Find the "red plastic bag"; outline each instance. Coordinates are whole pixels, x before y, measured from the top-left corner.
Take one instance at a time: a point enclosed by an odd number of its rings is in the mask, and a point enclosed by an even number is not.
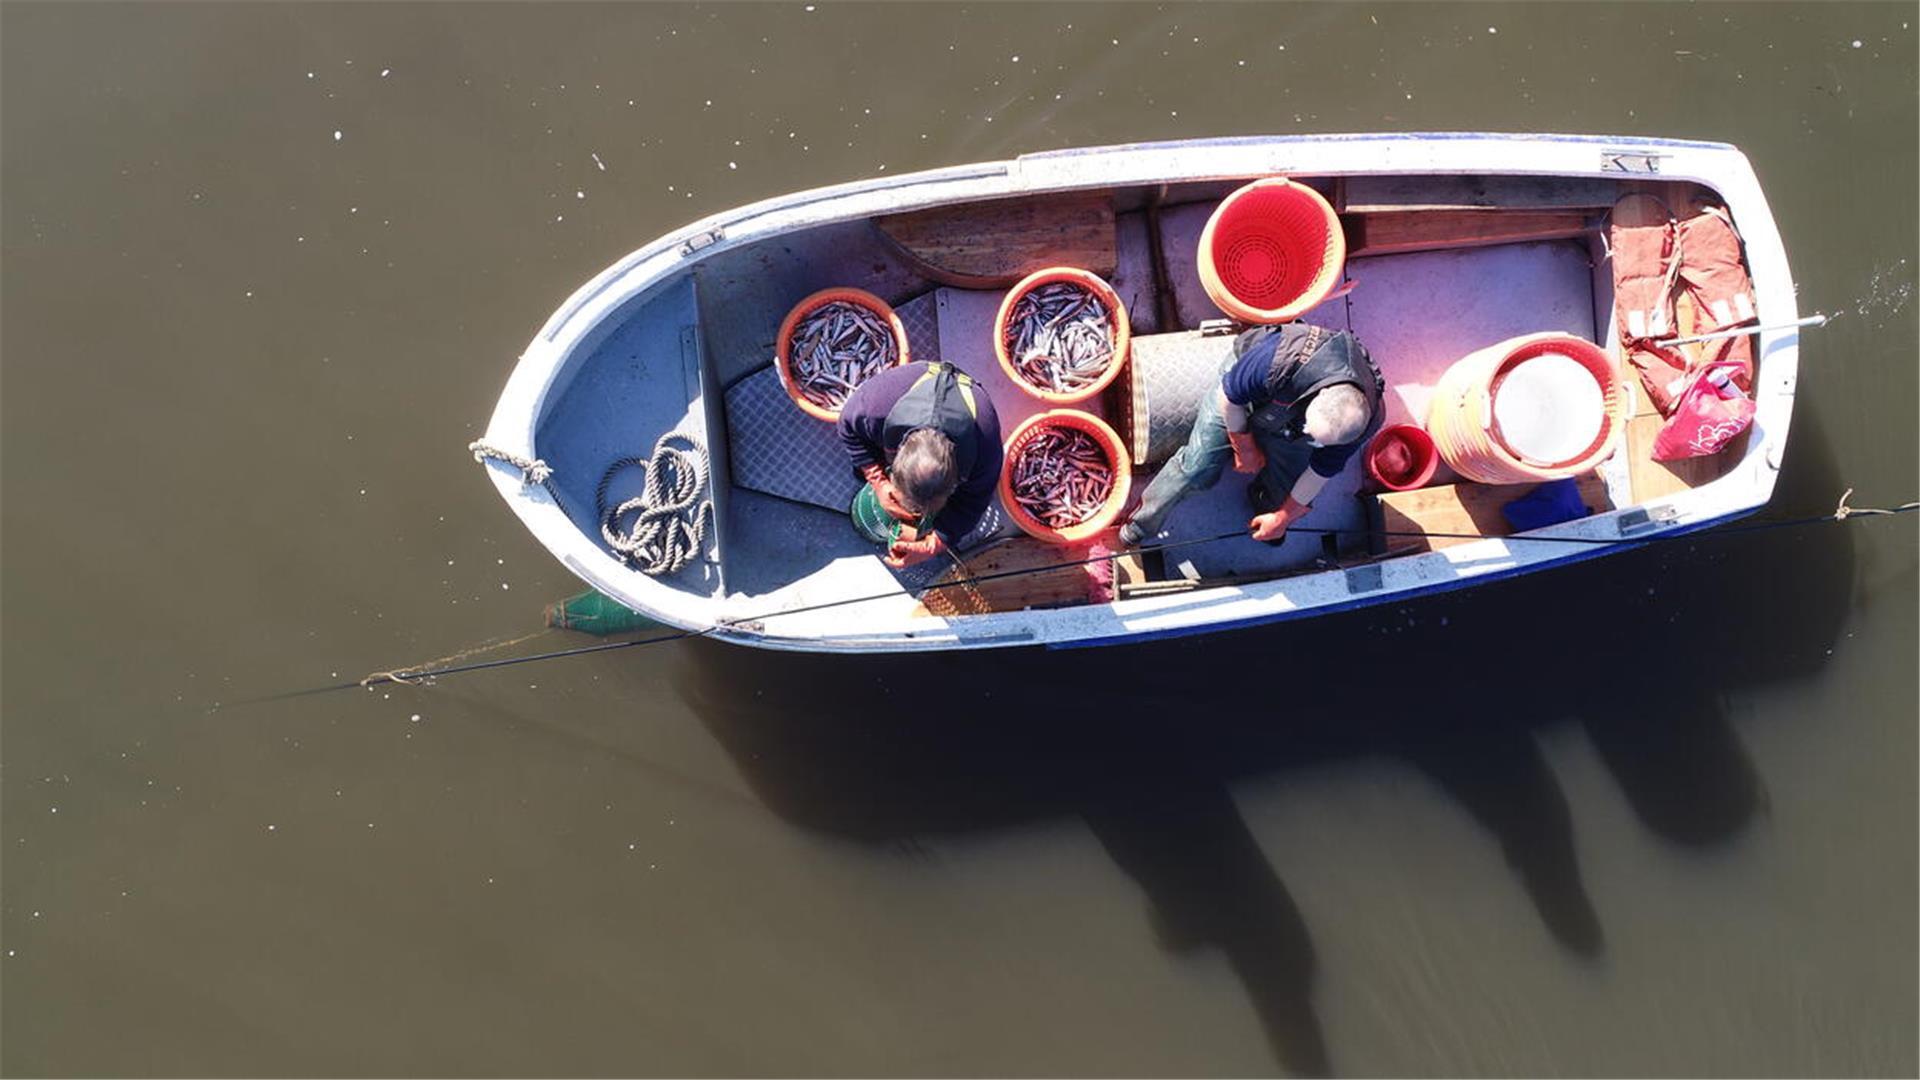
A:
[[[1671,461],[1714,454],[1750,425],[1757,406],[1734,382],[1734,377],[1745,372],[1740,362],[1728,361],[1704,366],[1688,377],[1676,399],[1673,414],[1656,435],[1652,452],[1653,460]]]

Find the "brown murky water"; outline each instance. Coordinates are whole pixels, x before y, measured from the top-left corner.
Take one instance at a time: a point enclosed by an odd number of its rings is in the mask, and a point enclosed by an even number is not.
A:
[[[852,6],[820,5],[27,5],[0,8],[4,560],[0,1069],[11,1075],[1194,1074],[1913,1074],[1916,1070],[1916,552],[1913,520],[1699,540],[1462,595],[1255,633],[1083,655],[846,662],[683,644],[450,679],[430,690],[332,694],[209,714],[211,702],[342,680],[538,628],[541,605],[578,587],[521,529],[465,454],[521,346],[568,291],[622,254],[697,215],[821,183],[1059,147],[1207,134],[1425,129],[1641,133],[1736,142],[1760,171],[1810,309],[1849,312],[1809,337],[1778,514],[1912,498],[1916,490],[1916,52],[1913,5]]]

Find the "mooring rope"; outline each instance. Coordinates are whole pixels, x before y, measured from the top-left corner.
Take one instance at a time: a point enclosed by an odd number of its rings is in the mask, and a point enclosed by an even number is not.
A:
[[[682,630],[636,640],[604,643],[536,655],[506,658],[450,668],[375,673],[362,682],[315,688],[301,693],[317,693],[357,686],[369,687],[385,680],[414,686],[438,676],[695,638],[781,615],[791,615],[863,603],[913,592],[904,588],[827,601],[741,619],[724,619],[702,630]],[[1761,522],[1706,531],[1685,530],[1642,537],[1606,540],[1572,537],[1540,537],[1518,536],[1496,538],[1512,541],[1613,544],[1628,548],[1678,540],[1703,540],[1717,535],[1795,528],[1873,515],[1896,516],[1920,510],[1920,501],[1903,503],[1891,508],[1851,507],[1847,503],[1853,489],[1846,490],[1832,514]],[[1082,566],[1113,559],[1128,552],[1111,552],[1039,566],[966,577],[925,587],[926,592],[970,586],[989,581]],[[1132,552],[1163,551],[1246,536],[1242,530],[1134,548]],[[1419,535],[1431,538],[1492,539],[1484,536],[1442,533],[1402,533],[1387,531],[1383,535]],[[1370,531],[1300,528],[1291,531],[1338,534]]]
[[[660,436],[650,458],[626,458],[615,462],[605,473],[596,492],[596,506],[604,541],[628,564],[652,577],[676,573],[703,553],[707,529],[713,517],[713,500],[704,497],[708,467],[706,452],[698,439],[676,430]],[[613,478],[621,469],[636,464],[645,471],[641,494],[609,509],[606,497]],[[622,532],[618,522],[629,513],[638,513],[631,530]],[[685,448],[669,445],[676,441],[686,444]]]
[[[905,586],[892,590],[822,602],[741,619],[723,619],[701,630],[682,630],[636,640],[604,643],[539,654],[504,658],[450,667],[424,667],[372,672],[361,680],[270,695],[229,704],[256,703],[391,683],[412,686],[430,685],[435,677],[708,636],[763,619],[864,603],[915,591]],[[1462,539],[1497,539],[1551,543],[1596,543],[1619,544],[1623,550],[1679,540],[1698,541],[1737,533],[1767,531],[1846,521],[1854,517],[1903,515],[1920,510],[1920,501],[1907,502],[1891,508],[1851,507],[1847,502],[1853,489],[1846,490],[1832,513],[1812,517],[1758,522],[1703,531],[1690,529],[1617,540],[1595,541],[1587,538],[1514,536],[1501,538],[1461,535]],[[927,586],[924,591],[970,586],[988,581],[1081,566],[1113,559],[1126,552],[1106,552],[1086,558],[963,578]],[[1244,530],[1136,548],[1133,552],[1162,551],[1245,536]],[[1313,533],[1365,533],[1369,530],[1298,529],[1293,531]],[[1387,532],[1383,535],[1422,535],[1432,538],[1456,534]],[[470,652],[490,651],[504,645],[491,645]]]
[[[394,670],[372,672],[361,679],[361,685],[368,687],[379,683],[392,682],[414,685],[411,680],[420,677],[416,673],[439,669],[454,662],[523,643],[550,633],[555,628],[549,627],[540,631],[508,639],[502,639],[466,648],[449,655]]]
[[[484,463],[489,459],[506,462],[521,470],[523,484],[531,485],[535,484],[546,485],[554,472],[543,460],[528,457],[497,447],[482,440],[476,440],[469,444],[468,450],[473,453],[476,462]]]
[[[1854,488],[1847,488],[1840,498],[1831,519],[1837,521],[1846,521],[1850,516],[1863,515],[1893,515],[1913,511],[1920,508],[1920,501],[1904,503],[1890,509],[1865,507],[1859,508],[1848,506],[1848,500],[1854,492]]]

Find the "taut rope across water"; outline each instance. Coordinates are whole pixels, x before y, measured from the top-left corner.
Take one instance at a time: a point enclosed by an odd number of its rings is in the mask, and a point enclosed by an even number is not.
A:
[[[247,704],[392,683],[413,686],[430,685],[432,680],[442,676],[706,636],[731,625],[839,607],[913,593],[904,587],[892,590],[728,620],[700,631],[679,631],[636,640],[604,643],[556,651],[441,668],[426,666],[372,672],[360,680],[248,699],[232,704]],[[1847,504],[1855,489],[1847,488],[1831,514],[1726,527],[1705,532],[1690,531],[1614,540],[1517,536],[1497,539],[1525,542],[1595,544],[1637,548],[1664,541],[1845,522],[1857,518],[1900,515],[1920,510],[1920,501],[1907,502],[1891,508],[1855,507]],[[1086,565],[1116,558],[1118,551],[1102,555],[938,583],[919,590],[924,592]],[[1444,539],[1491,539],[1481,535],[1294,527],[1291,531],[1308,534],[1409,536]],[[1135,552],[1162,551],[1245,536],[1243,529],[1216,535],[1142,547]],[[463,656],[524,641],[525,637],[456,654]]]

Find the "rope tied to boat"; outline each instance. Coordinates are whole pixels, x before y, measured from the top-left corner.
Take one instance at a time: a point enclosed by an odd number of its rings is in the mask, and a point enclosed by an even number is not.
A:
[[[553,628],[549,628],[508,639],[499,639],[460,650],[452,654],[396,670],[370,672],[360,682],[361,687],[370,688],[375,685],[389,682],[412,686],[429,686],[436,670],[452,663],[501,649],[521,644],[544,635]]]
[[[703,497],[709,462],[703,445],[694,437],[676,430],[660,436],[648,458],[630,457],[617,460],[605,473],[595,494],[603,540],[624,562],[650,576],[670,575],[684,568],[704,552],[706,532],[713,517],[713,500]],[[606,502],[612,479],[622,468],[637,465],[645,472],[641,493],[610,509]],[[618,523],[629,513],[638,513],[630,531],[623,531]]]
[[[468,445],[476,461],[484,464],[489,459],[505,462],[521,470],[523,485],[545,485],[554,472],[543,460],[520,455],[493,445],[483,440],[476,440]]]
[[[1854,492],[1854,488],[1848,488],[1841,496],[1832,517],[1834,521],[1844,521],[1854,515],[1894,515],[1920,509],[1920,502],[1909,502],[1890,509],[1863,507],[1852,507],[1848,505],[1848,500]]]
[[[897,589],[825,601],[744,618],[722,618],[701,630],[681,630],[633,640],[610,642],[538,654],[509,657],[447,667],[435,666],[435,662],[391,671],[375,671],[358,680],[245,699],[227,705],[249,704],[386,684],[429,687],[437,677],[708,636],[724,631],[760,632],[765,619],[835,608],[915,593],[905,584]],[[1617,544],[1626,549],[1673,541],[1693,542],[1715,536],[1793,528],[1845,521],[1857,516],[1898,516],[1920,511],[1920,500],[1903,503],[1889,509],[1848,507],[1847,502],[1853,491],[1849,488],[1833,513],[1812,517],[1759,522],[1701,533],[1687,528],[1638,540],[1605,540],[1581,537],[1538,537],[1522,535],[1505,539],[1549,543]],[[952,588],[970,589],[983,582],[1110,562],[1121,553],[1103,550],[1089,557],[965,577],[924,587],[922,594]],[[1135,553],[1170,550],[1246,536],[1237,531],[1148,545],[1133,549]],[[1381,535],[1487,539],[1491,537],[1461,534],[1387,531]],[[529,640],[537,634],[502,643],[486,645],[459,655],[469,655]],[[1300,527],[1302,532],[1324,534],[1353,533],[1364,535],[1368,530],[1335,530]]]

